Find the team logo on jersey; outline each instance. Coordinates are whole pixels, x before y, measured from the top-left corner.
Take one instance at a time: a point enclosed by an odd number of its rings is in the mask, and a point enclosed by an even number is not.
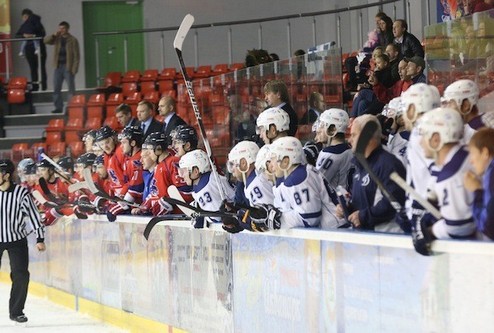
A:
[[[156,180],[155,181],[154,176],[149,187],[149,195],[152,196],[158,196],[159,194],[159,193]]]
[[[110,169],[109,168],[108,173],[113,183],[117,185],[120,185],[120,183],[118,179],[114,170]]]
[[[370,178],[368,174],[367,174],[362,178],[361,183],[361,185],[365,187],[365,186],[369,185],[370,181]]]

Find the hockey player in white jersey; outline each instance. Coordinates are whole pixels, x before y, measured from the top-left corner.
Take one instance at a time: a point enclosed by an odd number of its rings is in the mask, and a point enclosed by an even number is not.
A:
[[[316,142],[322,143],[324,147],[317,157],[316,168],[326,179],[332,188],[342,187],[348,190],[348,178],[352,165],[353,154],[349,145],[345,140],[345,133],[348,127],[349,121],[348,113],[342,109],[332,108],[323,112],[313,126],[313,129],[316,133]]]
[[[209,159],[206,153],[198,148],[182,156],[179,162],[179,176],[183,178],[188,185],[193,187],[192,196],[199,207],[204,210],[218,212],[223,206],[223,199],[230,201],[232,201],[234,196],[234,191],[232,187],[228,182],[225,177],[221,175],[217,175],[219,183],[216,181],[216,177],[212,174]],[[204,227],[202,219],[197,219],[194,228],[200,228]],[[208,217],[206,219],[207,224],[221,221]],[[223,191],[223,198],[220,191]]]
[[[281,228],[306,227],[319,227],[323,229],[332,229],[336,228],[344,223],[343,219],[338,219],[335,214],[337,199],[336,194],[329,186],[320,173],[313,167],[305,163],[305,159],[302,145],[298,139],[293,137],[285,137],[277,140],[270,146],[271,158],[271,164],[278,180],[282,180],[275,192],[275,202],[282,202],[277,208],[282,212],[281,217]]]
[[[288,135],[290,124],[290,119],[288,113],[282,109],[277,107],[273,107],[268,109],[267,109],[260,113],[256,121],[256,131],[265,144],[269,144],[273,142],[277,139]]]
[[[273,204],[273,197],[272,183],[268,181],[262,173],[258,174],[255,165],[257,155],[259,151],[257,144],[251,141],[242,141],[233,147],[228,156],[228,170],[238,179],[237,186],[241,186],[245,197],[248,201],[249,205],[253,206],[261,204]]]
[[[430,241],[435,238],[440,239],[466,239],[475,237],[476,230],[471,207],[473,196],[463,185],[463,179],[469,169],[468,152],[460,142],[463,135],[463,122],[461,116],[456,110],[449,108],[436,108],[424,114],[418,126],[421,139],[421,145],[427,158],[433,158],[439,170],[435,175],[435,182],[434,187],[436,192],[442,218],[434,223],[429,228],[427,216],[419,212],[417,215],[424,215],[421,219],[412,225],[412,234],[416,250],[420,253],[426,255],[430,254]]]
[[[407,158],[406,173],[407,183],[415,189],[422,198],[429,198],[428,185],[431,180],[430,168],[433,163],[433,159],[425,156],[423,149],[420,144],[420,136],[416,126],[420,119],[424,113],[433,109],[440,105],[440,96],[432,87],[422,83],[418,83],[413,85],[406,91],[402,95],[402,100],[406,129],[411,130],[407,152]],[[422,206],[412,198],[408,197],[406,201],[407,217],[413,224],[413,220],[421,216],[413,215],[413,208],[421,210]],[[401,225],[411,225],[402,220]]]
[[[471,138],[476,131],[481,128],[486,127],[486,124],[492,124],[491,114],[481,115],[477,105],[479,98],[479,90],[478,86],[473,80],[463,79],[454,82],[447,87],[444,92],[443,97],[448,107],[452,108],[458,111],[461,115],[465,124],[464,127],[464,133],[462,143],[464,144],[468,144]]]
[[[389,102],[383,109],[381,115],[386,118],[387,129],[382,131],[387,133],[387,138],[386,149],[398,158],[406,167],[407,163],[407,156],[406,152],[410,135],[410,131],[406,130],[403,115],[403,107],[401,97],[396,97]]]

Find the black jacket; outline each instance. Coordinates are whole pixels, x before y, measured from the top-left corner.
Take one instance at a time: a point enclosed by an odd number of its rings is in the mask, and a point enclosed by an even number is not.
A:
[[[187,125],[187,123],[180,117],[175,113],[170,119],[168,123],[166,124],[167,125],[163,124],[163,133],[167,136],[169,136],[172,130],[174,130],[177,126],[182,125]]]
[[[419,56],[423,58],[424,58],[424,50],[422,46],[420,41],[412,34],[409,33],[405,31],[404,35],[403,36],[403,41],[400,45],[401,49],[401,54],[405,57],[410,58],[414,56]]]

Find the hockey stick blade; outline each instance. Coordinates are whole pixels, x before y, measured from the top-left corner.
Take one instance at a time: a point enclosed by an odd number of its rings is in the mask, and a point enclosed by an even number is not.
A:
[[[176,50],[182,50],[182,46],[185,39],[194,22],[194,18],[191,14],[187,14],[182,21],[174,40],[173,45]]]
[[[81,190],[85,189],[89,190],[89,186],[86,181],[81,181],[70,185],[68,187],[69,192],[72,193]]]
[[[429,212],[437,219],[441,219],[441,215],[440,211],[435,208],[432,204],[425,199],[421,197],[417,191],[412,187],[406,183],[406,181],[395,172],[390,174],[390,178],[416,201]]]
[[[369,165],[365,156],[365,151],[369,142],[378,128],[378,124],[373,121],[368,121],[362,129],[357,142],[354,154],[358,161],[367,172],[370,178],[374,181],[381,191],[384,196],[390,203],[395,210],[399,213],[403,208],[402,206],[386,188],[382,182],[377,176]]]
[[[167,202],[173,205],[177,205],[183,207],[184,207],[193,212],[190,217],[230,217],[235,216],[235,214],[226,212],[218,212],[208,211],[198,208],[194,207],[191,205],[185,202],[171,198],[163,197],[162,199]]]
[[[58,197],[54,194],[51,191],[48,186],[48,184],[45,178],[41,177],[38,181],[43,193],[52,202],[58,205],[63,205],[67,203],[67,200],[63,198]]]
[[[190,218],[184,215],[165,215],[163,216],[158,216],[154,217],[149,221],[144,230],[143,235],[144,236],[147,241],[153,228],[159,223],[164,221],[177,220],[190,221]]]
[[[133,203],[117,197],[113,196],[98,188],[94,182],[93,183],[91,171],[88,169],[84,169],[83,172],[84,181],[88,187],[89,190],[95,195],[116,203],[120,203],[136,208],[140,208],[140,205]]]
[[[185,202],[177,187],[174,185],[170,185],[167,190],[169,198],[173,198],[180,201]],[[186,215],[191,217],[194,212],[194,211],[185,207],[181,206],[176,206]]]
[[[40,156],[47,161],[52,165],[55,167],[55,171],[58,175],[69,183],[72,183],[72,181],[65,173],[65,172],[61,166],[59,165],[52,159],[44,153],[41,153]]]

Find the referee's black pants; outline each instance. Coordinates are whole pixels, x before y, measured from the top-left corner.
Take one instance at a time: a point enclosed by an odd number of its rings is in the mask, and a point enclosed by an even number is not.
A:
[[[9,305],[9,312],[11,317],[14,317],[25,314],[23,312],[27,296],[30,274],[28,270],[29,260],[29,256],[27,240],[26,238],[14,242],[4,243],[0,243],[0,266],[1,264],[1,260],[4,250],[7,250],[9,257],[11,271],[10,275],[12,283]]]

